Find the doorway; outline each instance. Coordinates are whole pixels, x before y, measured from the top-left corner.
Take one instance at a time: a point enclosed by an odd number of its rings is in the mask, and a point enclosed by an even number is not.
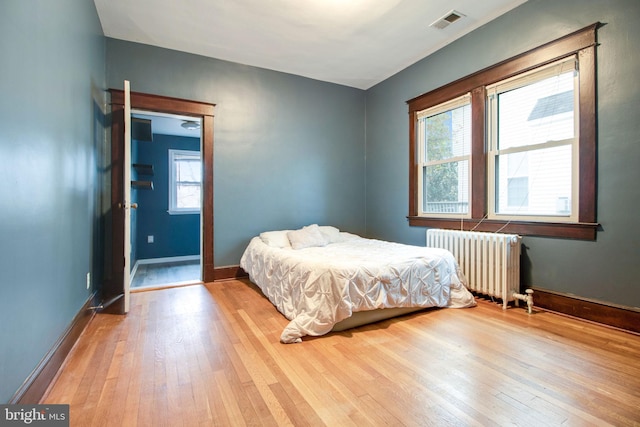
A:
[[[139,110],[131,110],[131,149],[132,175],[131,202],[137,207],[131,211],[131,275],[130,286],[131,292],[192,284],[202,282],[201,253],[201,207],[202,193],[201,118]]]
[[[213,249],[213,114],[214,104],[205,103],[136,92],[131,92],[130,96],[132,109],[199,119],[201,124],[202,188],[201,222],[200,231],[201,263],[200,267],[202,282],[210,282],[214,280]],[[109,311],[116,313],[124,313],[124,279],[124,240],[125,216],[123,204],[124,196],[123,162],[124,156],[124,91],[117,89],[110,89],[111,99],[111,160],[110,164],[111,186],[111,207],[110,218],[111,238],[108,263],[109,277],[105,280],[102,299],[110,302],[111,307]]]

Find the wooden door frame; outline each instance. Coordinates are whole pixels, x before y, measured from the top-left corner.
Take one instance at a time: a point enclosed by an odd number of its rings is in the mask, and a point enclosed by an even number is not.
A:
[[[203,196],[201,214],[202,233],[201,242],[202,276],[203,282],[212,282],[214,278],[213,246],[214,242],[213,217],[213,130],[214,104],[135,92],[130,92],[131,109],[141,110],[201,118],[201,143],[203,170]],[[103,301],[123,295],[124,249],[124,210],[122,204],[124,193],[123,172],[124,138],[124,90],[109,89],[111,96],[111,225],[112,232],[110,280],[105,281]],[[119,306],[124,304],[114,304]]]

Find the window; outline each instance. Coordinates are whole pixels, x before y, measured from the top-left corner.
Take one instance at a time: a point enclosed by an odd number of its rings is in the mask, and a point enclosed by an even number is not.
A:
[[[534,221],[548,221],[552,219],[559,222],[576,221],[577,207],[571,206],[571,201],[576,201],[578,186],[576,168],[578,152],[577,145],[578,92],[577,88],[578,76],[575,58],[571,58],[487,87],[488,171],[488,218],[523,219]]]
[[[194,151],[177,150],[169,149],[169,214],[183,214],[200,213],[201,201],[201,159],[200,152]]]
[[[596,23],[574,33],[408,101],[410,121],[410,139],[409,223],[417,226],[511,232],[520,234],[588,239],[595,239],[596,174],[595,67]]]
[[[419,113],[417,118],[420,167],[418,173],[422,176],[418,179],[420,186],[419,194],[421,214],[426,215],[469,214],[469,165],[471,141],[471,115],[470,98],[468,94],[449,102],[426,110]]]

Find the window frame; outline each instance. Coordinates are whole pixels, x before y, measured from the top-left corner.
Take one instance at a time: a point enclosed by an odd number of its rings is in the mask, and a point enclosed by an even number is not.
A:
[[[596,47],[596,32],[601,24],[597,22],[584,28],[429,92],[407,101],[409,109],[409,210],[408,221],[411,226],[416,226],[512,233],[527,235],[595,240],[598,227],[596,220]],[[487,219],[488,207],[488,171],[486,147],[487,116],[486,99],[486,86],[520,75],[574,55],[578,61],[579,75],[578,161],[579,185],[577,222],[540,222],[536,221]],[[419,215],[418,178],[417,113],[461,96],[466,92],[471,92],[472,124],[470,218],[434,218]]]
[[[465,213],[448,213],[422,212],[421,206],[424,204],[424,167],[432,166],[436,164],[459,163],[467,160],[469,170],[471,157],[470,150],[468,154],[463,154],[445,159],[434,161],[426,159],[427,142],[420,142],[417,148],[418,152],[418,167],[417,171],[418,199],[419,216],[424,217],[451,217],[458,218],[462,216],[466,218],[470,218],[470,210]],[[470,102],[470,94],[468,93],[449,101],[419,112],[416,117],[417,121],[425,117],[430,117],[465,106],[471,107]],[[467,185],[468,190],[470,193],[470,169]],[[422,139],[417,135],[418,141]],[[467,199],[469,199],[470,194],[467,194]]]
[[[579,130],[577,124],[579,117],[579,88],[577,83],[579,79],[579,72],[575,55],[571,55],[560,60],[496,83],[486,86],[487,94],[487,127],[486,146],[488,166],[487,180],[488,200],[488,218],[520,221],[529,220],[536,222],[553,222],[572,223],[578,220],[578,209],[577,205],[579,184],[578,152]],[[552,149],[569,146],[571,150],[570,162],[571,166],[571,207],[569,215],[547,214],[519,214],[512,212],[499,212],[497,207],[498,199],[497,169],[498,158],[503,155],[522,153],[533,153],[541,149]],[[570,72],[574,74],[572,78],[574,113],[572,122],[573,136],[566,139],[541,142],[535,145],[519,147],[499,148],[499,142],[498,127],[499,95],[513,90],[522,88],[563,72]]]
[[[177,156],[183,156],[198,157],[199,164],[202,164],[202,156],[200,151],[194,150],[168,149],[169,174],[169,192],[168,213],[171,215],[200,214],[202,207],[202,170],[200,176],[200,207],[196,209],[194,208],[181,208],[177,207],[177,188],[178,182],[176,178],[176,170],[175,165]]]

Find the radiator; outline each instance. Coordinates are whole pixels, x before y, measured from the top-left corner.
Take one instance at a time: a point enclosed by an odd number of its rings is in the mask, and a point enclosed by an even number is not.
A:
[[[517,306],[519,300],[526,301],[530,312],[532,304],[531,296],[532,290],[527,290],[527,295],[519,295],[520,281],[520,267],[521,239],[520,235],[437,229],[427,229],[427,246],[446,249],[452,252],[468,282],[468,288],[475,293],[502,299],[504,309],[506,309],[509,302],[515,300]]]

